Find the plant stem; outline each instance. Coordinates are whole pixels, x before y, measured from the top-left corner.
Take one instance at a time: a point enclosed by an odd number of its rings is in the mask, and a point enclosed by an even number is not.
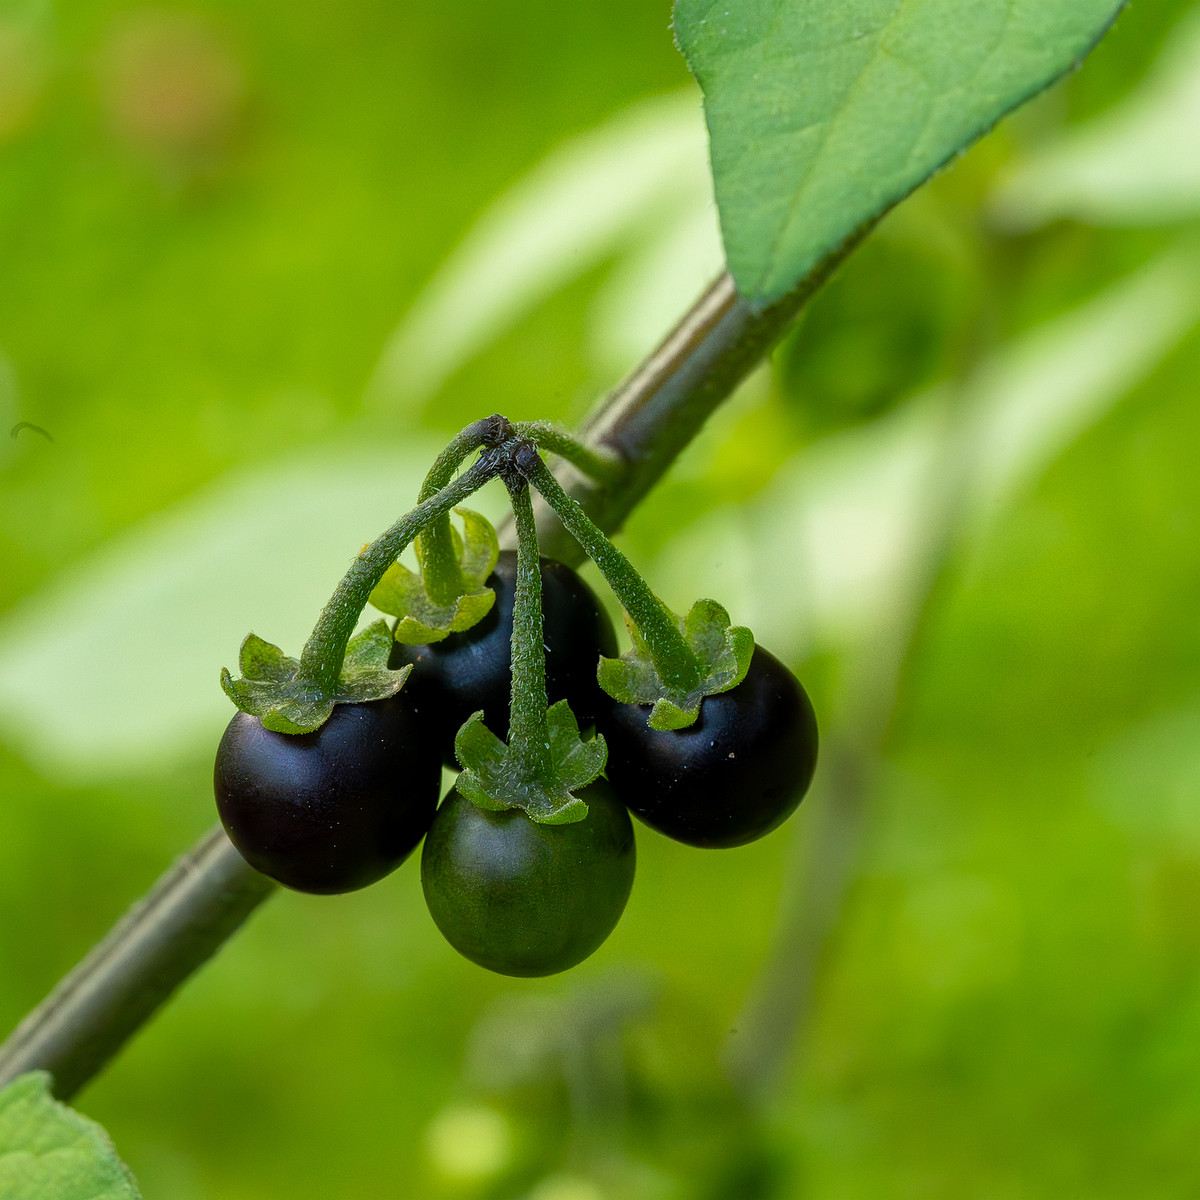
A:
[[[301,668],[313,684],[328,695],[336,692],[347,645],[370,594],[390,565],[430,521],[446,513],[499,472],[500,459],[486,452],[471,469],[424,501],[394,524],[359,554],[325,607],[301,655]]]
[[[65,1098],[84,1085],[190,973],[205,963],[275,885],[249,869],[220,830],[200,842],[27,1017],[0,1047],[1,1080],[29,1069],[46,1068],[55,1076],[55,1094]],[[570,491],[601,529],[615,531],[701,427],[708,416],[741,383],[849,250],[865,235],[865,229],[803,280],[795,292],[762,310],[739,297],[728,273],[718,278],[652,354],[591,414],[581,438],[596,454],[617,456],[622,467],[603,491],[565,462],[559,469]],[[566,563],[581,561],[580,545],[548,516],[541,527],[543,550]]]
[[[43,1068],[54,1076],[54,1094],[65,1101],[84,1086],[197,968],[208,960],[278,885],[249,867],[217,826],[175,864],[14,1031],[0,1049],[0,1087],[26,1071]]]
[[[622,466],[602,488],[570,467],[555,472],[568,493],[578,500],[597,525],[608,533],[616,531],[705,424],[706,420],[761,362],[810,299],[875,224],[871,221],[819,264],[792,292],[762,308],[740,297],[729,273],[721,274],[652,353],[586,419],[580,432],[581,440],[596,453],[615,457]],[[549,513],[539,513],[543,553],[575,566],[585,557],[578,544]]]
[[[425,477],[418,498],[418,502],[424,502],[450,484],[465,459],[476,450],[485,446],[496,447],[513,436],[513,427],[506,418],[497,413],[489,417],[476,420],[465,427],[445,448],[439,455]]]
[[[621,467],[619,459],[611,453],[603,454],[594,451],[573,435],[546,422],[521,422],[514,425],[515,436],[526,438],[541,449],[555,454],[564,459],[597,484],[602,485],[615,479]]]
[[[434,517],[422,533],[419,540],[422,574],[427,593],[436,604],[451,604],[458,600],[466,589],[458,559],[454,552],[448,512]],[[418,499],[423,503],[451,483],[456,473],[468,455],[484,446],[497,446],[511,434],[513,429],[505,417],[496,414],[470,423],[451,441],[434,462],[423,483]]]
[[[541,575],[537,528],[528,483],[506,476],[518,538],[511,646],[511,700],[508,744],[526,778],[547,781],[552,774],[548,745],[546,684]]]
[[[459,561],[454,549],[448,513],[435,518],[418,538],[418,551],[425,590],[431,600],[440,605],[454,604],[464,593],[466,588]]]
[[[565,528],[594,562],[622,604],[643,640],[661,679],[688,691],[698,686],[703,675],[702,666],[682,636],[673,614],[652,591],[626,557],[591,520],[578,502],[568,496],[540,459],[535,456],[528,464],[522,463],[520,468],[550,506]]]

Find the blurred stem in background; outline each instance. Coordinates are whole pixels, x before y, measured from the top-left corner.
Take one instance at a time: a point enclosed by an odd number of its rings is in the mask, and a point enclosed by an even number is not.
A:
[[[821,769],[805,805],[807,821],[794,827],[774,934],[768,954],[751,985],[723,1053],[725,1071],[750,1105],[768,1104],[784,1083],[794,1049],[802,1054],[821,964],[842,920],[867,843],[871,794],[885,755],[890,732],[904,690],[906,671],[918,652],[958,543],[970,486],[969,467],[974,430],[969,399],[972,382],[994,348],[997,322],[994,254],[1001,252],[994,237],[978,226],[973,268],[977,276],[964,344],[953,383],[940,398],[937,415],[938,451],[926,474],[919,536],[914,539],[892,604],[874,632],[851,652],[840,700],[822,724]]]
[[[956,516],[962,489],[955,481],[963,459],[954,423],[959,412],[942,414],[950,425],[933,478],[946,480],[941,496],[928,498],[925,537],[915,545],[908,589],[898,596],[884,629],[856,654],[839,707],[822,726],[821,767],[816,788],[805,804],[807,822],[795,828],[776,928],[768,955],[750,989],[725,1052],[725,1068],[735,1084],[750,1103],[766,1103],[783,1082],[792,1046],[804,1036],[813,1005],[814,988],[824,954],[842,918],[866,842],[870,797],[903,689],[905,670],[931,612],[956,539]]]

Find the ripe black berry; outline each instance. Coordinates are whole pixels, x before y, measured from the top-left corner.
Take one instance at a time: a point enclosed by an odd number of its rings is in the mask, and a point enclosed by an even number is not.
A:
[[[437,749],[448,766],[454,766],[453,741],[458,729],[476,711],[483,710],[486,727],[503,739],[507,739],[511,682],[511,643],[516,564],[515,552],[503,551],[488,582],[497,595],[490,611],[475,627],[432,644],[413,646],[395,644],[389,664],[393,669],[410,662],[415,666],[403,692],[426,719]],[[592,723],[603,697],[595,681],[599,656],[615,656],[618,647],[611,622],[593,591],[569,566],[542,556],[541,563],[544,644],[546,656],[546,681],[549,704],[566,698],[582,728]]]
[[[403,693],[389,700],[336,706],[325,724],[311,734],[291,735],[267,731],[257,718],[239,711],[228,725],[217,752],[214,776],[218,812],[232,843],[253,867],[292,889],[316,893],[340,893],[363,887],[387,875],[416,847],[434,817],[440,781],[440,763]]]
[[[647,825],[681,842],[700,847],[733,847],[755,840],[776,828],[794,811],[807,790],[815,768],[818,739],[816,721],[810,701],[794,675],[770,653],[756,645],[748,674],[734,689],[704,698],[696,723],[679,731],[655,731],[647,725],[649,706],[621,704],[610,700],[596,722],[608,745],[606,775],[623,802]]]

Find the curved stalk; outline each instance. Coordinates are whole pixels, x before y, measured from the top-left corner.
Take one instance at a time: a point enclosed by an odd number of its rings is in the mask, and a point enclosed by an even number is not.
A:
[[[552,776],[547,725],[547,699],[540,560],[536,523],[528,484],[522,480],[518,483],[506,477],[518,538],[516,577],[513,610],[511,694],[508,746],[514,751],[525,777],[542,780]]]
[[[661,678],[687,690],[697,687],[703,674],[700,661],[683,638],[673,614],[654,593],[624,555],[589,518],[579,502],[569,497],[540,459],[536,459],[523,470],[566,529],[598,567],[639,632]]]
[[[568,465],[554,472],[566,491],[580,502],[591,519],[606,533],[615,533],[711,416],[768,354],[814,294],[875,225],[872,220],[821,263],[791,293],[762,308],[742,298],[728,272],[718,277],[660,344],[586,419],[578,436],[593,452],[614,458],[620,465],[602,486]],[[585,555],[549,511],[539,511],[542,553],[576,566]]]
[[[407,547],[416,535],[432,521],[442,516],[498,473],[500,468],[498,460],[486,453],[467,472],[425,500],[393,525],[359,554],[323,610],[299,658],[306,677],[327,693],[336,693],[347,644],[372,591],[388,568]]]
[[[463,594],[465,587],[461,569],[453,548],[448,511],[434,518],[419,536],[423,577],[430,598],[440,604],[451,604]],[[498,414],[470,423],[451,441],[434,462],[423,483],[418,499],[423,503],[453,481],[455,474],[469,454],[485,446],[497,446],[512,434],[512,427],[506,418]]]
[[[612,453],[599,453],[571,434],[546,422],[519,422],[514,427],[515,435],[529,440],[540,449],[558,455],[600,486],[615,480],[621,469],[620,460]]]

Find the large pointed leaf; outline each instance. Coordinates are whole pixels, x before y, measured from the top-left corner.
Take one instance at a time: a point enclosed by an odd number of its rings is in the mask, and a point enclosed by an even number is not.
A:
[[[1196,129],[1200,119],[1200,11],[1193,6],[1171,31],[1150,72],[1134,88],[1096,116],[1039,139],[1027,157],[1009,165],[989,201],[990,219],[1011,231],[1027,231],[1063,217],[1098,226],[1156,225],[1191,220],[1200,212],[1200,156],[1196,152]]]
[[[675,27],[679,43],[704,92],[715,187],[729,266],[741,293],[763,303],[788,292],[855,232],[891,207],[1011,110],[1076,65],[1117,17],[1121,0],[675,0]]]

